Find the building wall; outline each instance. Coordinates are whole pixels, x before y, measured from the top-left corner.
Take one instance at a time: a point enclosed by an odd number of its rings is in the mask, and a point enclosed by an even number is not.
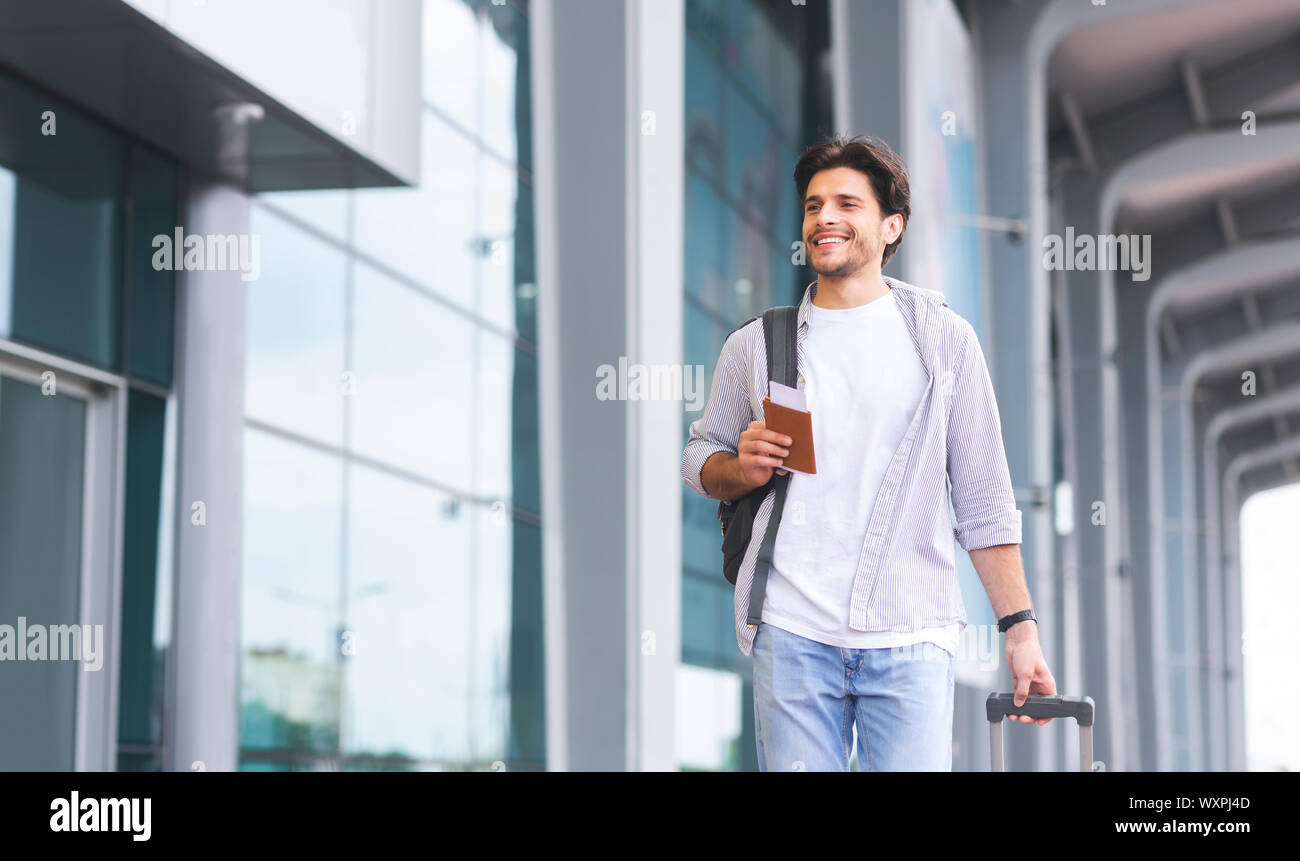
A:
[[[419,177],[417,73],[420,67],[421,32],[410,23],[419,20],[421,0],[277,0],[273,3],[243,0],[121,0],[152,18],[189,46],[201,52],[310,121],[410,182]]]
[[[0,225],[0,624],[102,625],[107,648],[100,669],[86,674],[70,663],[12,663],[0,666],[0,686],[23,695],[5,697],[0,722],[11,729],[0,744],[0,769],[157,768],[163,744],[161,668],[170,642],[159,528],[164,489],[163,460],[172,381],[175,274],[153,269],[148,237],[169,232],[176,219],[178,170],[174,161],[134,141],[49,93],[4,72],[0,74]],[[94,723],[103,737],[93,741],[82,727]],[[117,599],[96,603],[93,596],[116,590]]]
[[[703,370],[701,389],[706,399],[721,348],[730,331],[771,305],[797,304],[814,273],[793,261],[801,234],[801,212],[793,179],[794,162],[815,133],[820,103],[809,94],[824,90],[818,68],[825,37],[827,7],[823,2],[788,8],[744,0],[686,0],[686,172],[684,238],[684,363]],[[733,589],[722,577],[717,502],[704,499],[683,485],[682,616],[682,667],[679,673],[680,711],[677,754],[683,768],[756,769],[753,735],[751,662],[739,652],[734,628]],[[687,404],[681,418],[684,440],[705,404]]]
[[[397,174],[409,169],[413,188],[366,191],[279,192],[248,199],[31,84],[0,73],[0,394],[5,398],[0,423],[0,616],[30,616],[33,623],[101,622],[111,647],[101,673],[78,673],[72,664],[8,664],[0,672],[31,695],[9,699],[15,731],[0,749],[2,768],[243,769],[541,769],[546,764],[531,125],[528,5],[524,1],[427,0],[422,9],[403,3],[340,3],[342,17],[327,20],[314,5],[135,3],[173,34]],[[208,230],[246,234],[256,257],[253,275],[184,272],[181,302],[176,271],[155,266],[153,237],[201,224]],[[233,447],[212,433],[188,450],[176,450],[206,423],[202,408],[225,409],[222,388],[245,393]],[[226,597],[239,642],[223,642],[224,623],[194,634],[207,577],[235,584]],[[240,322],[193,319],[224,289],[240,289]],[[239,689],[193,681],[226,663],[238,667]],[[215,452],[235,453],[234,473],[211,486],[224,464],[192,462]],[[211,522],[191,519],[191,498],[211,505]],[[188,396],[178,401],[171,387],[183,368]],[[37,123],[48,110],[57,120],[57,134]],[[199,412],[181,417],[179,404],[201,404]],[[186,651],[172,648],[179,624]],[[422,19],[423,30],[393,25]]]
[[[537,768],[545,764],[540,590],[541,516],[537,452],[537,346],[534,308],[528,70],[528,19],[524,6],[432,0],[424,5],[420,183],[411,189],[269,193],[254,199],[249,232],[262,237],[262,276],[247,287],[244,559],[241,628],[241,768],[253,769],[343,768]]]

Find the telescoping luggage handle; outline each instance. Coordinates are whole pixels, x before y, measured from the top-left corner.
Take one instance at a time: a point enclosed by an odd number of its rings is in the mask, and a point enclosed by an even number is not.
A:
[[[1073,717],[1079,726],[1080,736],[1080,758],[1081,770],[1087,772],[1105,770],[1102,763],[1093,761],[1092,730],[1095,714],[1095,704],[1091,697],[1030,694],[1019,709],[1014,704],[1014,693],[989,693],[986,702],[986,710],[991,732],[991,771],[1004,772],[1003,751],[1003,718],[1008,715],[1038,718],[1062,718]]]

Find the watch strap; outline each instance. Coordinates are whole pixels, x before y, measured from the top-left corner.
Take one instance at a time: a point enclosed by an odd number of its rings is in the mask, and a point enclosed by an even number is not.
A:
[[[998,621],[999,632],[1005,633],[1009,627],[1021,621],[1032,620],[1037,624],[1037,619],[1033,610],[1023,610],[1004,617]]]

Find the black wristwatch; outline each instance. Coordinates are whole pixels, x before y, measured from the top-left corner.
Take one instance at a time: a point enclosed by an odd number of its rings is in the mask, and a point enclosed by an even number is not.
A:
[[[1033,620],[1037,625],[1037,620],[1036,616],[1032,610],[1024,610],[1006,616],[999,620],[998,624],[999,632],[1005,633],[1009,627],[1019,622],[1027,620]]]

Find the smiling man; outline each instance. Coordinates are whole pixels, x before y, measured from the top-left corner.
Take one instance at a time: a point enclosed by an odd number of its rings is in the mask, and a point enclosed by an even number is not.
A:
[[[1056,687],[1041,650],[1019,549],[1021,534],[991,381],[974,329],[947,306],[942,294],[881,275],[901,242],[910,214],[908,177],[900,157],[877,138],[829,139],[802,152],[793,175],[803,207],[803,239],[816,280],[808,286],[798,310],[798,382],[812,416],[817,475],[791,474],[769,568],[756,574],[758,540],[751,541],[737,577],[734,608],[739,649],[753,658],[756,738],[761,770],[848,770],[856,724],[858,761],[863,771],[950,770],[955,654],[966,619],[954,561],[954,539],[969,554],[1000,621],[1018,707],[1027,694],[1055,694]],[[701,496],[732,501],[767,483],[782,465],[790,439],[764,427],[762,405],[768,386],[763,325],[757,318],[729,335],[722,349],[704,415],[692,424],[682,463],[683,479]],[[753,536],[764,534],[776,494],[772,489],[754,517]],[[762,602],[761,623],[747,624],[752,590]]]

